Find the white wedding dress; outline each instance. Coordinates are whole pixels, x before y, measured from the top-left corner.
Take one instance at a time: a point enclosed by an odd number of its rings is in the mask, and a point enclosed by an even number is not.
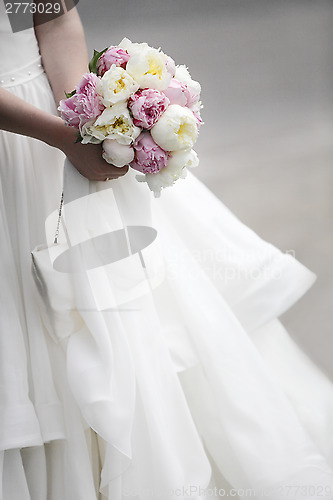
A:
[[[291,256],[284,254],[248,229],[191,173],[155,200],[146,185],[137,182],[133,170],[118,180],[106,183],[90,183],[68,166],[69,184],[90,190],[67,200],[67,236],[72,246],[120,231],[132,231],[131,252],[89,268],[84,274],[59,272],[59,300],[65,303],[69,294],[65,279],[70,278],[79,314],[70,307],[55,317],[56,327],[45,312],[31,273],[31,252],[48,238],[54,229],[62,186],[64,156],[58,151],[36,140],[6,132],[0,132],[0,243],[1,249],[0,336],[0,500],[147,500],[202,499],[227,497],[278,500],[285,498],[333,499],[333,385],[291,339],[277,318],[312,286],[315,276]],[[14,94],[51,113],[57,113],[47,78],[43,71],[33,29],[13,34],[0,2],[0,84]],[[144,241],[135,242],[135,229],[139,227]]]

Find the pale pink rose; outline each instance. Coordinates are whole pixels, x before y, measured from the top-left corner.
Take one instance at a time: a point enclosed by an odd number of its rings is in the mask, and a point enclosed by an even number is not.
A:
[[[61,100],[59,104],[58,110],[59,110],[61,114],[61,118],[65,121],[67,125],[72,126],[78,128],[80,123],[80,114],[76,111],[77,99],[77,94],[69,98]]]
[[[169,105],[169,99],[160,91],[153,89],[143,89],[130,96],[128,102],[128,106],[132,113],[133,117],[133,121],[135,125],[146,129],[151,129],[159,119]]]
[[[112,46],[105,52],[101,55],[97,62],[97,71],[100,76],[103,76],[105,72],[109,70],[113,64],[121,67],[125,69],[127,63],[131,56],[122,48],[117,46]]]
[[[80,124],[84,123],[98,117],[102,112],[105,108],[101,101],[100,96],[98,90],[98,86],[100,79],[96,74],[92,73],[85,73],[82,78],[76,87],[77,94],[76,92],[75,96],[77,97],[76,106],[76,110],[80,116]]]
[[[129,164],[134,169],[139,171],[145,173],[155,174],[167,165],[168,159],[168,153],[158,146],[154,141],[151,136],[149,132],[144,131],[140,135],[136,140],[133,145],[135,152],[135,156],[134,161]]]

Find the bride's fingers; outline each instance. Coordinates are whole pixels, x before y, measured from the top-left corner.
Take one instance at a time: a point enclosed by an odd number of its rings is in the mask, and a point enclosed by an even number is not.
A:
[[[127,173],[130,167],[127,165],[123,167],[119,168],[107,163],[103,159],[99,158],[96,162],[96,158],[82,157],[78,159],[69,157],[76,169],[85,177],[92,181],[105,181],[106,179],[111,180],[117,179]]]
[[[110,172],[111,175],[118,177],[125,175],[128,171],[130,166],[126,165],[123,167],[118,167],[112,166],[112,170]]]
[[[109,165],[109,169],[105,171],[105,165],[102,171],[89,172],[86,176],[91,180],[102,181],[114,180],[124,175],[128,172],[129,168],[127,165],[121,168],[112,166],[113,165]]]
[[[107,171],[104,172],[104,176],[102,180],[110,179],[110,180],[119,178],[127,173],[129,168],[127,165],[123,167],[120,168],[110,165],[112,168]]]

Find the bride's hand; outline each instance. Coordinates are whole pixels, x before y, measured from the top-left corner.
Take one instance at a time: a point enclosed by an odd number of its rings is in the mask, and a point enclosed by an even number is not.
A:
[[[78,142],[75,142],[77,138],[77,131],[75,128],[67,126],[63,123],[64,127],[58,147],[64,152],[74,166],[80,173],[82,175],[90,180],[101,181],[108,179],[116,179],[127,173],[129,167],[125,166],[121,168],[112,165],[106,162],[102,157],[102,150],[100,144],[82,144]]]

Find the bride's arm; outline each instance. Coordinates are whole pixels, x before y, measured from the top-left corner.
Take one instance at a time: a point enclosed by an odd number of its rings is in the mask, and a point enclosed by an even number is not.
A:
[[[76,143],[76,129],[66,126],[61,118],[39,109],[0,87],[0,129],[32,137],[40,140],[63,151],[82,175],[92,180],[103,180],[108,177],[116,178],[125,174],[128,170],[127,166],[120,168],[115,167],[102,160],[100,147],[95,145]],[[36,33],[40,47],[44,65],[57,102],[64,97],[64,90],[72,90],[87,68],[88,59],[83,31],[78,15],[74,8],[64,15],[52,21],[35,27]]]
[[[88,54],[85,37],[82,25],[78,14],[76,8],[72,8],[69,12],[50,21],[41,24],[43,14],[34,14],[35,31],[42,58],[43,65],[48,76],[57,105],[61,99],[65,98],[65,92],[71,92],[84,74],[88,71]]]
[[[14,95],[6,89],[0,87],[0,129],[35,138],[44,142],[63,151],[80,173],[91,180],[103,180],[107,177],[112,178],[116,178],[125,174],[128,170],[127,166],[120,168],[111,165],[104,161],[101,155],[101,151],[98,145],[75,143],[77,130],[75,128],[67,126],[61,118],[53,115],[37,108],[29,103]]]

